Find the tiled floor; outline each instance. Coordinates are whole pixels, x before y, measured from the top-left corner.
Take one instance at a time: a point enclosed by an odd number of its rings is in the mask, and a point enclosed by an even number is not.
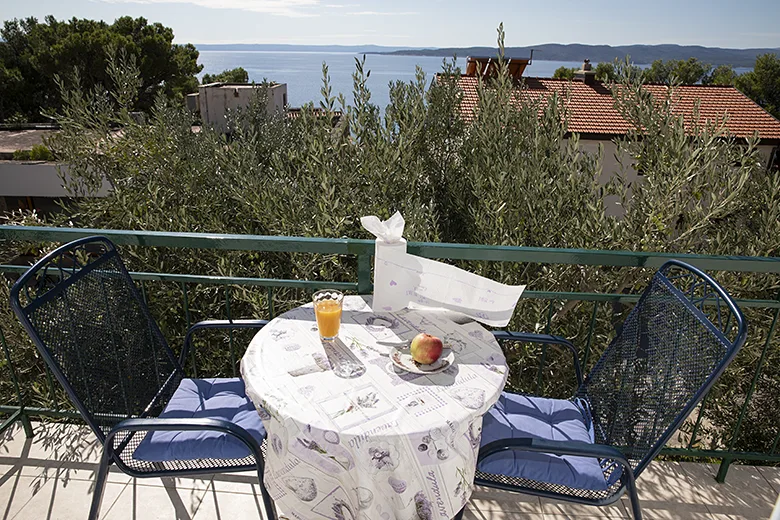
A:
[[[26,440],[18,425],[0,437],[0,520],[86,519],[89,507],[100,451],[90,432],[83,427],[35,423],[36,437]],[[713,481],[717,466],[706,464],[663,462],[652,464],[639,479],[640,499],[646,519],[715,519],[719,520],[768,519],[780,491],[780,468],[762,468],[747,466],[732,466],[725,485]],[[182,519],[187,520],[237,520],[262,518],[255,475],[249,474],[223,474],[194,479],[132,479],[117,471],[111,471],[105,493],[100,518],[122,520]],[[630,518],[626,498],[614,505],[602,508],[564,504],[529,496],[478,488],[473,495],[465,516],[470,520],[542,520]]]

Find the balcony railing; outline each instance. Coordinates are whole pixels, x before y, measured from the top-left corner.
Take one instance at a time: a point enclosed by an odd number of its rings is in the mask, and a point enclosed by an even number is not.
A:
[[[179,285],[187,327],[190,323],[189,287],[194,285],[217,286],[252,286],[266,289],[267,315],[274,318],[274,291],[280,288],[291,288],[309,291],[324,288],[333,288],[361,294],[372,293],[371,274],[374,240],[309,238],[297,237],[128,231],[120,230],[0,226],[0,240],[59,243],[94,235],[106,236],[118,245],[148,247],[340,255],[357,258],[357,268],[354,280],[347,282],[197,275],[182,273],[135,272],[130,275],[141,284],[142,290],[147,282],[172,282]],[[454,261],[479,261],[612,267],[658,268],[670,258],[680,259],[708,271],[726,271],[734,273],[764,273],[768,275],[780,275],[780,258],[768,258],[590,250],[409,242],[408,251],[419,256]],[[721,463],[718,480],[723,481],[729,466],[734,460],[780,462],[780,430],[772,445],[759,452],[736,451],[735,447],[768,355],[780,342],[775,336],[780,308],[780,294],[776,299],[736,299],[742,308],[766,309],[772,314],[765,341],[757,345],[754,338],[751,353],[756,359],[750,377],[752,383],[741,401],[738,417],[731,431],[722,437],[729,440],[723,448],[706,450],[694,447],[706,401],[699,407],[688,442],[676,447],[668,447],[661,453],[676,456],[719,459]],[[30,416],[65,418],[79,418],[73,410],[57,409],[53,379],[47,374],[51,407],[33,407],[26,404],[10,352],[17,346],[6,343],[6,336],[0,328],[4,358],[7,370],[0,369],[0,378],[11,378],[16,396],[0,396],[0,413],[10,415],[0,426],[0,433],[18,420],[28,429]],[[549,333],[552,302],[592,302],[592,312],[582,359],[587,361],[599,306],[637,302],[639,295],[584,292],[541,291],[528,289],[523,294],[523,299],[550,301],[547,325]],[[25,272],[26,266],[0,265],[0,271],[12,276]],[[226,318],[232,319],[229,291],[225,290]],[[231,359],[238,359],[232,335],[228,340]],[[545,367],[546,358],[543,351],[538,371],[540,380]],[[0,302],[0,309],[8,313],[8,302]]]

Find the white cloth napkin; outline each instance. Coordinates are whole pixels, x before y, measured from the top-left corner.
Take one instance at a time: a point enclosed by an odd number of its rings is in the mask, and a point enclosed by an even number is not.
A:
[[[406,253],[406,242],[402,235],[405,222],[400,213],[396,213],[385,222],[374,216],[361,217],[361,223],[364,228],[376,236],[375,249],[374,290],[373,312],[397,311],[407,307],[412,303],[421,306],[448,309],[465,315],[491,326],[502,327],[508,324],[514,312],[515,306],[525,287],[502,284],[447,264]]]

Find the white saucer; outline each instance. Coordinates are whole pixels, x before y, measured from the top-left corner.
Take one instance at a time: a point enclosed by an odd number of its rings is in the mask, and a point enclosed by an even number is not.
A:
[[[419,374],[432,374],[444,371],[454,364],[455,353],[450,349],[444,349],[441,357],[436,361],[430,365],[426,365],[415,362],[412,358],[409,349],[401,349],[394,347],[390,348],[389,356],[394,365],[408,372]]]

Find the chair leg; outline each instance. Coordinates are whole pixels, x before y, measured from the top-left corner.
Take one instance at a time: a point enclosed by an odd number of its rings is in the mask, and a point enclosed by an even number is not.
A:
[[[111,462],[110,448],[104,447],[103,455],[102,455],[95,483],[95,488],[93,492],[91,507],[89,515],[89,520],[97,520],[99,515],[105,483],[107,479],[108,469]]]
[[[275,512],[275,507],[271,498],[264,484],[264,478],[263,471],[260,465],[258,465],[259,484],[263,501],[264,506],[266,513],[267,520],[278,520]]]
[[[641,509],[637,493],[635,481],[633,476],[627,480],[626,485],[626,489],[630,499],[632,512],[634,520],[642,520],[642,516]]]

